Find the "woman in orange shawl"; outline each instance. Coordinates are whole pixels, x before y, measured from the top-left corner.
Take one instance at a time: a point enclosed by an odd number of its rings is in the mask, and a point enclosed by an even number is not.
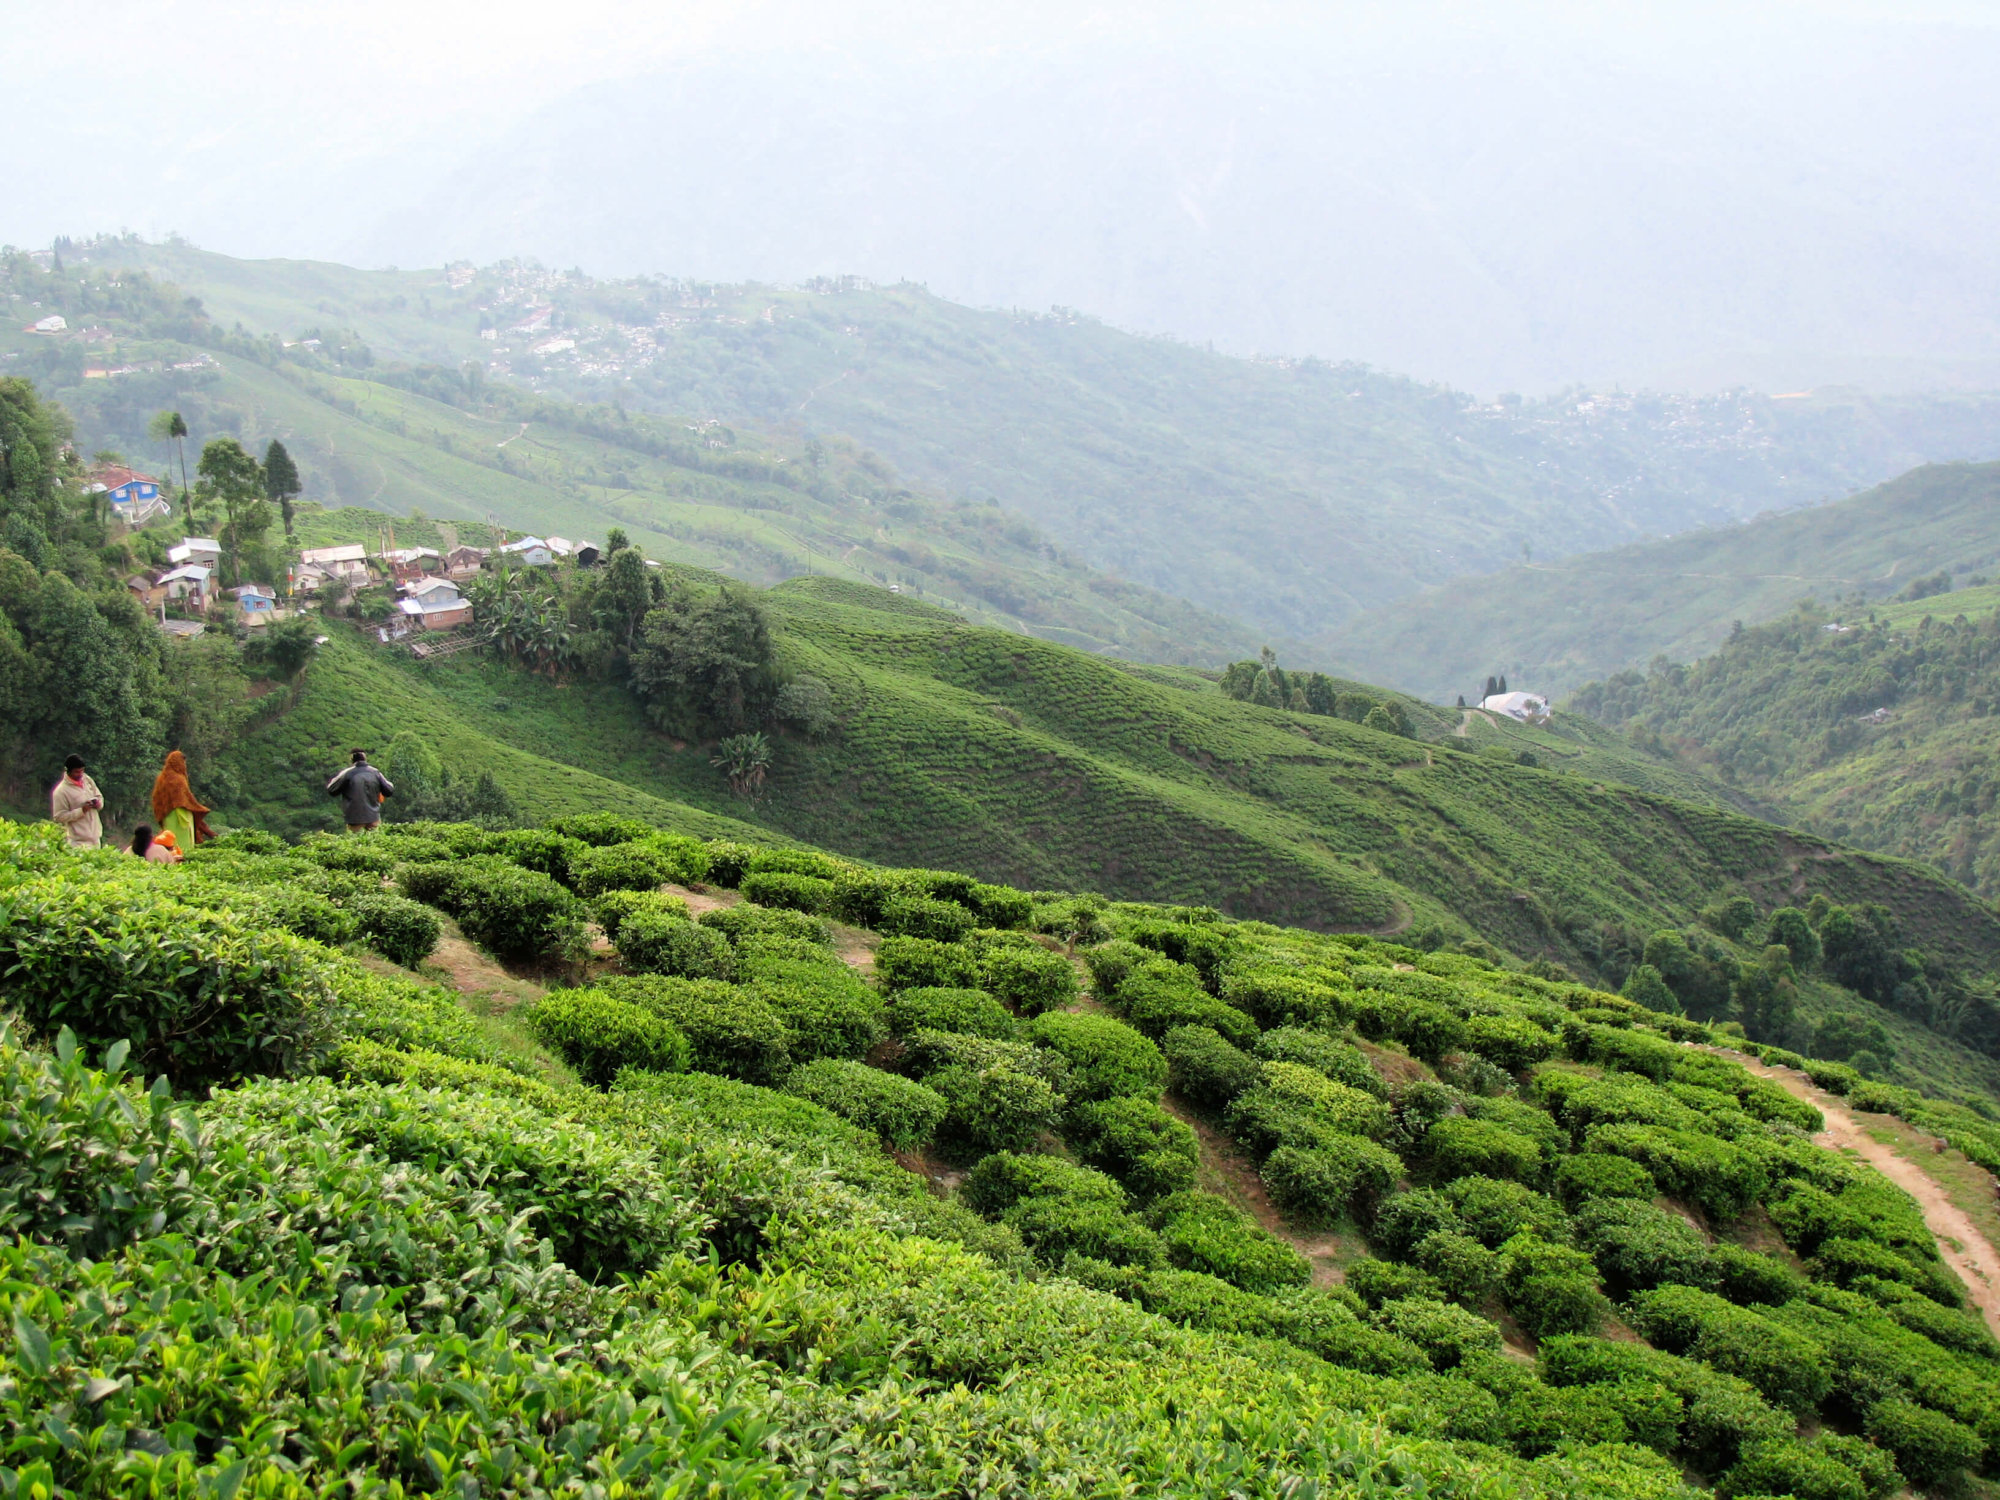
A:
[[[170,752],[153,786],[151,799],[156,825],[176,834],[176,841],[183,851],[201,841],[216,837],[205,822],[204,814],[210,809],[196,800],[191,791],[184,754],[177,749]]]

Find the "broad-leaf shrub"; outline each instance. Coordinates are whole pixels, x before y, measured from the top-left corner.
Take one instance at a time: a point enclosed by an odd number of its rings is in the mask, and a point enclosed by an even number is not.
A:
[[[22,1048],[8,1024],[0,1021],[0,1179],[0,1235],[65,1245],[80,1255],[100,1258],[137,1238],[157,1234],[184,1213],[200,1163],[197,1126],[190,1115],[176,1110],[163,1075],[145,1092],[123,1069],[129,1051],[122,1041],[108,1048],[103,1072],[87,1067],[73,1033],[61,1030],[53,1057]]]
[[[1026,1018],[1064,1009],[1077,999],[1078,987],[1075,971],[1066,958],[1036,946],[995,948],[987,953],[980,964],[980,986]]]
[[[1681,1216],[1635,1198],[1602,1198],[1586,1203],[1576,1214],[1574,1225],[1578,1244],[1592,1255],[1612,1295],[1619,1296],[1669,1283],[1712,1288],[1718,1276],[1707,1239]]]
[[[756,1083],[776,1084],[789,1073],[794,1062],[787,1027],[770,1006],[737,987],[711,980],[691,980],[648,975],[609,977],[599,981],[597,988],[612,998],[650,1010],[672,1022],[687,1039],[693,1051],[693,1067]]]
[[[1832,1370],[1825,1348],[1819,1341],[1751,1309],[1739,1307],[1710,1292],[1683,1286],[1667,1286],[1637,1295],[1629,1305],[1628,1320],[1655,1344],[1674,1352],[1684,1352],[1714,1368],[1745,1379],[1771,1401],[1804,1416],[1814,1410],[1832,1388]]]
[[[696,979],[728,980],[736,977],[736,956],[728,939],[722,934],[667,911],[642,909],[623,918],[615,941],[620,958],[632,971]]]
[[[775,871],[753,871],[742,878],[739,888],[746,900],[768,908],[788,910],[817,915],[831,911],[835,889],[835,882],[807,875]]]
[[[1587,1332],[1596,1326],[1604,1305],[1588,1254],[1543,1240],[1530,1232],[1521,1232],[1500,1245],[1500,1276],[1507,1305],[1525,1329],[1538,1338],[1554,1334]]]
[[[1259,1085],[1262,1076],[1258,1062],[1207,1026],[1187,1026],[1171,1029],[1160,1040],[1160,1048],[1168,1063],[1171,1086],[1195,1106],[1212,1111],[1222,1111],[1240,1094]]]
[[[1896,1467],[1916,1487],[1927,1489],[1937,1486],[1978,1462],[1987,1445],[1977,1431],[1939,1412],[1928,1410],[1908,1400],[1887,1400],[1876,1405],[1868,1415],[1867,1437],[1894,1455]]]
[[[856,1125],[874,1132],[892,1147],[907,1148],[919,1146],[934,1134],[950,1109],[945,1097],[924,1085],[851,1060],[823,1058],[794,1069],[785,1082],[786,1091],[815,1102]]]
[[[348,907],[360,936],[379,953],[405,968],[415,968],[436,950],[442,930],[437,913],[426,905],[386,892],[352,898]]]
[[[609,1084],[623,1068],[663,1072],[684,1072],[693,1058],[687,1038],[668,1020],[648,1008],[618,1000],[597,990],[555,990],[535,1002],[524,1014],[531,1033],[566,1062],[585,1083],[601,1087]]]
[[[1644,1165],[1664,1193],[1697,1206],[1715,1223],[1729,1223],[1741,1217],[1763,1194],[1768,1180],[1757,1157],[1733,1143],[1695,1132],[1640,1125],[1597,1125],[1588,1132],[1584,1149],[1623,1156]]]
[[[1280,1146],[1269,1155],[1260,1172],[1273,1201],[1287,1211],[1311,1222],[1329,1223],[1351,1210],[1362,1211],[1393,1186],[1402,1173],[1402,1162],[1389,1150],[1362,1137],[1341,1135],[1312,1147]]]
[[[453,916],[467,936],[504,960],[578,959],[587,948],[582,918],[587,908],[553,879],[490,855],[447,861],[420,862],[398,867],[398,879],[404,896],[440,908]]]
[[[1167,1081],[1168,1064],[1159,1047],[1138,1031],[1110,1017],[1084,1013],[1053,1012],[1039,1016],[1024,1030],[1027,1039],[1064,1057],[1070,1065],[1071,1088],[1067,1091],[1074,1101],[1087,1101],[1126,1096],[1156,1099]]]
[[[1370,1243],[1384,1255],[1394,1258],[1407,1258],[1419,1243],[1433,1234],[1465,1232],[1467,1226],[1449,1200],[1440,1192],[1427,1188],[1419,1188],[1387,1196],[1375,1209],[1369,1233]]]
[[[1466,1046],[1510,1072],[1519,1072],[1555,1055],[1561,1046],[1557,1035],[1523,1017],[1515,1015],[1472,1015],[1465,1022]]]
[[[1388,1105],[1374,1095],[1335,1081],[1316,1069],[1298,1063],[1267,1061],[1261,1067],[1264,1088],[1285,1100],[1299,1104],[1335,1132],[1375,1138],[1386,1133],[1389,1123]]]
[[[1558,1164],[1555,1176],[1555,1193],[1572,1211],[1590,1200],[1602,1198],[1652,1199],[1657,1190],[1651,1174],[1641,1163],[1626,1158],[1595,1153],[1563,1157]]]
[[[995,999],[981,990],[966,988],[914,988],[897,991],[887,1010],[890,1029],[898,1036],[909,1036],[920,1030],[956,1032],[999,1040],[1014,1040],[1021,1029],[1019,1021]]]
[[[239,909],[252,910],[265,923],[330,947],[339,947],[354,939],[360,930],[355,902],[369,897],[354,898],[345,908],[310,890],[294,888],[260,889],[253,902],[233,901]],[[417,957],[427,956],[436,943],[436,917],[415,903],[405,903],[429,915],[433,930],[432,944]],[[184,891],[189,903],[206,905],[198,891]],[[375,944],[376,948],[398,962],[403,961]]]
[[[606,938],[616,945],[623,922],[629,917],[642,911],[687,918],[690,912],[687,904],[682,898],[659,891],[646,890],[612,889],[604,892],[591,901],[590,909]]]
[[[1261,966],[1231,967],[1224,973],[1219,989],[1220,998],[1251,1016],[1260,1025],[1267,1028],[1337,1027],[1349,1017],[1351,987],[1336,987],[1326,979],[1288,969]]]
[[[1535,1183],[1541,1177],[1543,1162],[1541,1148],[1535,1141],[1489,1121],[1456,1116],[1438,1121],[1425,1135],[1423,1147],[1432,1171],[1441,1182],[1472,1175]]]
[[[494,854],[520,866],[549,876],[565,886],[574,886],[573,864],[588,853],[591,846],[581,840],[545,829],[514,829],[489,835],[480,847],[481,852]]]
[[[857,1058],[865,1054],[887,1034],[882,997],[826,948],[795,939],[756,937],[745,939],[737,949],[737,964],[747,984],[745,993],[767,1005],[785,1024],[793,1057],[801,1063],[824,1057]]]
[[[977,922],[973,913],[957,903],[913,894],[897,894],[885,901],[876,927],[884,933],[907,938],[927,939],[939,943],[958,943],[971,933]]]
[[[8,1002],[30,1028],[45,1036],[70,1028],[85,1052],[99,1054],[116,1042],[129,1039],[133,1068],[148,1074],[165,1074],[178,1090],[195,1092],[257,1074],[290,1072],[308,1065],[333,1038],[329,954],[297,938],[246,925],[230,915],[186,906],[144,883],[106,882],[90,884],[41,880],[0,891],[0,977]]]
[[[1258,1040],[1255,1054],[1259,1059],[1299,1064],[1314,1069],[1341,1084],[1382,1097],[1388,1094],[1387,1085],[1360,1049],[1327,1033],[1294,1026],[1287,1026],[1265,1032]]]
[[[1115,1177],[1138,1201],[1147,1201],[1194,1187],[1199,1156],[1195,1131],[1148,1098],[1117,1096],[1078,1105],[1064,1118],[1064,1136],[1082,1161]]]
[[[1468,1176],[1443,1185],[1442,1194],[1457,1212],[1466,1229],[1490,1248],[1497,1248],[1517,1234],[1526,1231],[1551,1244],[1566,1244],[1570,1236],[1570,1219],[1556,1202],[1522,1184],[1480,1176]]]
[[[550,833],[574,839],[593,847],[620,845],[647,839],[656,832],[653,826],[636,817],[603,811],[590,813],[563,815],[548,821],[546,828]]]
[[[716,908],[701,914],[697,919],[702,926],[721,932],[734,943],[753,936],[790,938],[830,947],[833,936],[826,922],[807,913],[762,906],[747,901],[733,906]]]
[[[876,968],[886,987],[892,991],[910,988],[976,988],[980,985],[977,957],[969,948],[957,943],[942,943],[919,937],[890,937],[883,940],[876,954]]]
[[[1385,1300],[1374,1314],[1375,1325],[1413,1343],[1423,1351],[1438,1371],[1449,1371],[1481,1353],[1497,1353],[1501,1346],[1500,1331],[1493,1323],[1449,1302],[1417,1298]]]
[[[1163,959],[1152,959],[1127,974],[1107,1004],[1140,1030],[1155,1039],[1180,1026],[1207,1026],[1242,1048],[1253,1046],[1259,1031],[1256,1023],[1245,1013],[1205,992],[1192,968]]]
[[[569,865],[570,880],[578,894],[589,899],[614,889],[655,890],[669,883],[682,883],[685,858],[680,850],[649,838],[592,848],[574,858]]]
[[[1084,953],[1084,960],[1091,977],[1091,992],[1101,1001],[1108,1004],[1114,999],[1119,988],[1132,972],[1153,957],[1151,951],[1129,941],[1113,940],[1091,948]]]
[[[1168,1259],[1178,1268],[1206,1272],[1247,1291],[1266,1292],[1289,1286],[1304,1286],[1310,1281],[1311,1267],[1302,1255],[1257,1225],[1247,1214],[1221,1198],[1205,1193],[1189,1191],[1174,1194],[1157,1203],[1152,1214]]]

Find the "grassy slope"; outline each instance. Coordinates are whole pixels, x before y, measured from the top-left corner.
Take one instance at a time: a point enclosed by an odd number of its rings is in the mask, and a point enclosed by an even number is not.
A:
[[[1445,701],[1496,671],[1506,671],[1512,685],[1560,696],[1595,678],[1649,661],[1656,653],[1686,661],[1715,648],[1738,619],[1750,624],[1785,613],[1799,598],[1894,593],[1908,580],[1947,566],[1961,572],[1986,568],[2000,556],[2000,464],[1927,466],[1849,500],[1727,528],[1454,582],[1335,629],[1325,642],[1345,671]]]
[[[668,819],[735,816],[786,836],[880,861],[962,869],[1025,886],[1093,888],[1124,897],[1214,903],[1234,913],[1321,927],[1391,930],[1434,920],[1534,953],[1581,961],[1570,935],[1612,920],[1648,927],[1685,921],[1723,889],[1744,886],[1768,906],[1820,889],[1836,900],[1879,899],[1900,913],[1913,942],[1986,965],[2000,957],[2000,922],[1957,888],[1908,863],[1843,852],[1735,814],[1598,780],[1228,700],[1195,674],[1119,665],[1043,642],[978,628],[873,590],[800,579],[770,595],[790,661],[832,684],[843,726],[826,744],[785,743],[762,804],[732,802],[700,746],[677,749],[648,732],[631,701],[608,684],[562,687],[465,658],[429,664],[337,639],[298,709],[248,739],[236,767],[266,820],[326,819],[316,788],[346,746],[408,727],[428,735],[465,771],[494,768],[532,818],[579,805],[669,807]]]
[[[1248,630],[1177,599],[1091,570],[997,507],[941,500],[904,490],[889,467],[838,441],[825,445],[821,468],[795,484],[779,481],[807,471],[801,442],[752,436],[690,439],[684,424],[590,412],[559,402],[528,406],[525,425],[506,391],[498,404],[452,405],[357,373],[291,359],[264,363],[211,343],[216,365],[200,371],[86,380],[79,350],[35,340],[15,326],[0,330],[0,353],[19,356],[0,369],[26,374],[77,414],[82,451],[114,446],[141,464],[171,468],[166,452],[143,435],[146,419],[159,405],[183,408],[194,430],[190,448],[223,431],[259,450],[270,435],[283,438],[301,466],[308,501],[408,516],[499,522],[515,529],[596,539],[620,525],[655,556],[708,567],[766,585],[804,572],[902,585],[992,625],[1040,632],[1086,649],[1157,660],[1217,663],[1256,649]],[[119,316],[99,289],[83,288],[73,322],[103,322],[121,339],[106,358],[175,361],[188,351],[178,341],[138,338],[159,316]],[[354,531],[372,542],[380,521],[369,521]]]
[[[1841,391],[1803,402],[1738,395],[1702,403],[1611,396],[1475,409],[1460,394],[1351,365],[1242,360],[1116,330],[1069,312],[1043,317],[955,306],[916,287],[815,289],[601,281],[492,267],[454,289],[442,271],[367,272],[297,261],[241,262],[179,246],[121,246],[115,252],[199,291],[219,316],[295,337],[310,327],[355,328],[380,355],[455,365],[467,357],[511,360],[514,376],[551,392],[766,426],[851,433],[926,482],[957,494],[991,495],[1096,564],[1289,639],[1310,639],[1338,620],[1459,575],[1484,573],[1529,545],[1548,558],[1841,494],[1931,456],[1992,455],[2000,404],[1980,398],[1880,402]],[[575,354],[537,358],[530,338],[478,340],[482,307],[503,327],[543,300],[554,304]],[[650,329],[642,358],[620,330]]]
[[[1810,610],[1732,636],[1716,653],[1687,668],[1623,674],[1579,692],[1574,705],[1682,763],[1719,777],[1768,814],[1859,846],[1925,861],[1990,897],[2000,892],[2000,783],[1992,775],[1993,712],[2000,695],[1992,622],[2000,591],[1990,585],[1855,614],[1836,632],[1829,612]]]

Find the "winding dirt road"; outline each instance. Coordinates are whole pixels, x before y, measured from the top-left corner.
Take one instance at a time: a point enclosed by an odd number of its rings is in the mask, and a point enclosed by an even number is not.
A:
[[[1816,1144],[1835,1150],[1851,1150],[1912,1196],[1937,1241],[1941,1258],[1957,1272],[1991,1330],[2000,1337],[2000,1255],[1963,1210],[1950,1200],[1938,1183],[1916,1165],[1869,1135],[1836,1097],[1814,1087],[1806,1076],[1794,1070],[1769,1066],[1731,1051],[1723,1054],[1743,1063],[1751,1072],[1776,1082],[1793,1095],[1821,1110],[1827,1128],[1813,1138]]]

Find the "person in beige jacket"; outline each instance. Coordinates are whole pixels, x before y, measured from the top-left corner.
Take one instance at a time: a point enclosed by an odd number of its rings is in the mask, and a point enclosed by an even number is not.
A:
[[[64,829],[68,844],[76,848],[98,848],[101,842],[102,830],[100,815],[103,804],[100,791],[85,771],[85,763],[81,757],[72,754],[66,759],[64,776],[51,792],[51,818]]]

